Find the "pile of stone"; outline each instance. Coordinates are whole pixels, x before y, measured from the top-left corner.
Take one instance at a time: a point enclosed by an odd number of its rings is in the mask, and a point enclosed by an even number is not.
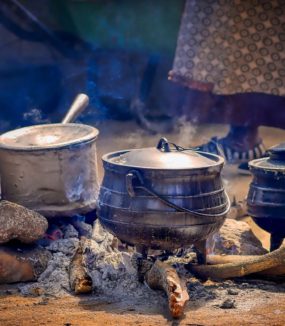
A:
[[[51,257],[50,252],[37,245],[36,242],[43,237],[48,227],[48,222],[45,217],[20,205],[3,200],[4,201],[0,201],[0,283],[11,283],[37,280],[37,279],[47,267],[48,262]]]

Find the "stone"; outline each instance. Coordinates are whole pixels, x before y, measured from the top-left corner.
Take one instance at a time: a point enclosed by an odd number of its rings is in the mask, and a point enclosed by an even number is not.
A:
[[[231,299],[226,299],[219,307],[222,309],[231,309],[236,308],[235,303],[235,301]]]
[[[261,243],[259,239],[255,236],[250,227],[247,223],[243,221],[239,221],[232,219],[226,219],[223,225],[217,234],[214,235],[212,239],[209,240],[209,253],[219,254],[238,255],[261,255],[267,253],[267,250],[263,248]]]
[[[0,203],[0,244],[8,242],[15,239],[20,241],[23,243],[32,243],[42,238],[48,227],[48,223],[45,217],[36,212],[14,203],[3,200]]]
[[[230,295],[238,295],[239,292],[237,290],[233,289],[231,289],[231,288],[227,290],[227,293]]]
[[[51,257],[50,252],[40,247],[27,247],[19,249],[15,247],[11,248],[12,247],[0,246],[0,284],[20,282],[35,281],[46,268]]]

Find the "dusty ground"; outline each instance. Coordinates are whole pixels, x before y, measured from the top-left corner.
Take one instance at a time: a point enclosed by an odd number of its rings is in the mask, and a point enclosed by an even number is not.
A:
[[[178,322],[171,319],[168,313],[166,300],[159,300],[155,305],[150,302],[135,300],[131,297],[129,302],[113,302],[97,296],[90,296],[78,297],[68,296],[63,298],[35,297],[23,297],[18,294],[17,285],[0,287],[0,325],[97,325],[233,325],[285,325],[285,284],[275,284],[270,282],[261,284],[255,281],[244,280],[237,283],[214,284],[210,283],[201,289],[204,294],[198,298],[192,297],[186,308],[184,318]],[[100,126],[101,135],[98,141],[98,151],[99,157],[104,153],[121,149],[145,146],[155,146],[160,136],[148,135],[134,124],[130,123],[107,122]],[[198,129],[184,123],[176,132],[165,136],[170,140],[182,146],[196,145],[207,140],[208,137],[215,135],[222,135],[226,132],[226,128],[222,126],[203,126]],[[225,171],[226,186],[231,195],[235,194],[238,199],[243,199],[247,193],[250,177],[237,175],[234,167],[228,166]],[[261,132],[266,145],[270,146],[283,141],[285,137],[285,131],[266,128],[262,128]],[[268,234],[253,226],[254,231],[262,241],[264,246],[268,248]],[[234,300],[235,309],[223,309],[219,307],[225,299]],[[236,290],[234,295],[228,292],[230,288]],[[102,167],[99,163],[100,176],[102,176]]]
[[[216,285],[208,286],[207,294],[204,299],[193,299],[187,304],[184,317],[178,321],[172,320],[168,313],[166,300],[154,306],[144,301],[135,301],[115,302],[90,296],[74,297],[70,296],[58,299],[46,298],[24,298],[15,294],[5,295],[3,290],[0,296],[0,325],[10,326],[21,325],[70,325],[74,326],[89,325],[170,325],[265,325],[285,325],[285,287],[280,285],[279,290],[273,285],[269,284],[260,289],[258,284],[242,283],[237,285]],[[221,303],[228,298],[235,301],[235,309],[224,309],[220,308]],[[228,288],[237,290],[235,295],[228,295]]]

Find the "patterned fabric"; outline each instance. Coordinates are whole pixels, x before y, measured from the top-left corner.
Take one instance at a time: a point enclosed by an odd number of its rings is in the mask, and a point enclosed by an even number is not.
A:
[[[237,93],[256,92],[285,96],[285,0],[187,0],[180,28],[173,68],[169,75],[170,79],[181,83],[189,87],[225,95]]]

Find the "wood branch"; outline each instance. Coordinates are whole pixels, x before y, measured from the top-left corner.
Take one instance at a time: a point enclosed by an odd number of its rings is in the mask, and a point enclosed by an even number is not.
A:
[[[76,293],[74,294],[90,293],[92,290],[92,281],[86,270],[84,266],[84,260],[83,256],[86,243],[87,239],[85,237],[81,237],[77,250],[72,260],[71,261],[69,269],[69,277],[71,289]]]
[[[228,263],[245,263],[249,258],[252,259],[256,259],[261,256],[255,255],[242,256],[238,255],[209,255],[207,258],[207,263],[211,265],[223,264]],[[285,276],[285,263],[282,264],[282,265],[267,269],[264,270],[256,273],[259,275],[264,276]]]
[[[225,263],[214,265],[193,265],[189,264],[188,268],[194,273],[200,277],[204,278],[219,279],[231,278],[236,277],[240,277],[254,273],[255,273],[285,265],[285,246],[281,246],[280,248],[274,251],[264,255],[245,258],[240,261]]]
[[[153,289],[160,289],[165,291],[168,297],[169,307],[172,317],[177,318],[182,317],[184,307],[189,298],[188,292],[187,292],[185,284],[182,283],[175,269],[165,262],[161,262],[160,260],[156,260],[156,261],[151,268],[145,275],[145,279],[148,285]]]

